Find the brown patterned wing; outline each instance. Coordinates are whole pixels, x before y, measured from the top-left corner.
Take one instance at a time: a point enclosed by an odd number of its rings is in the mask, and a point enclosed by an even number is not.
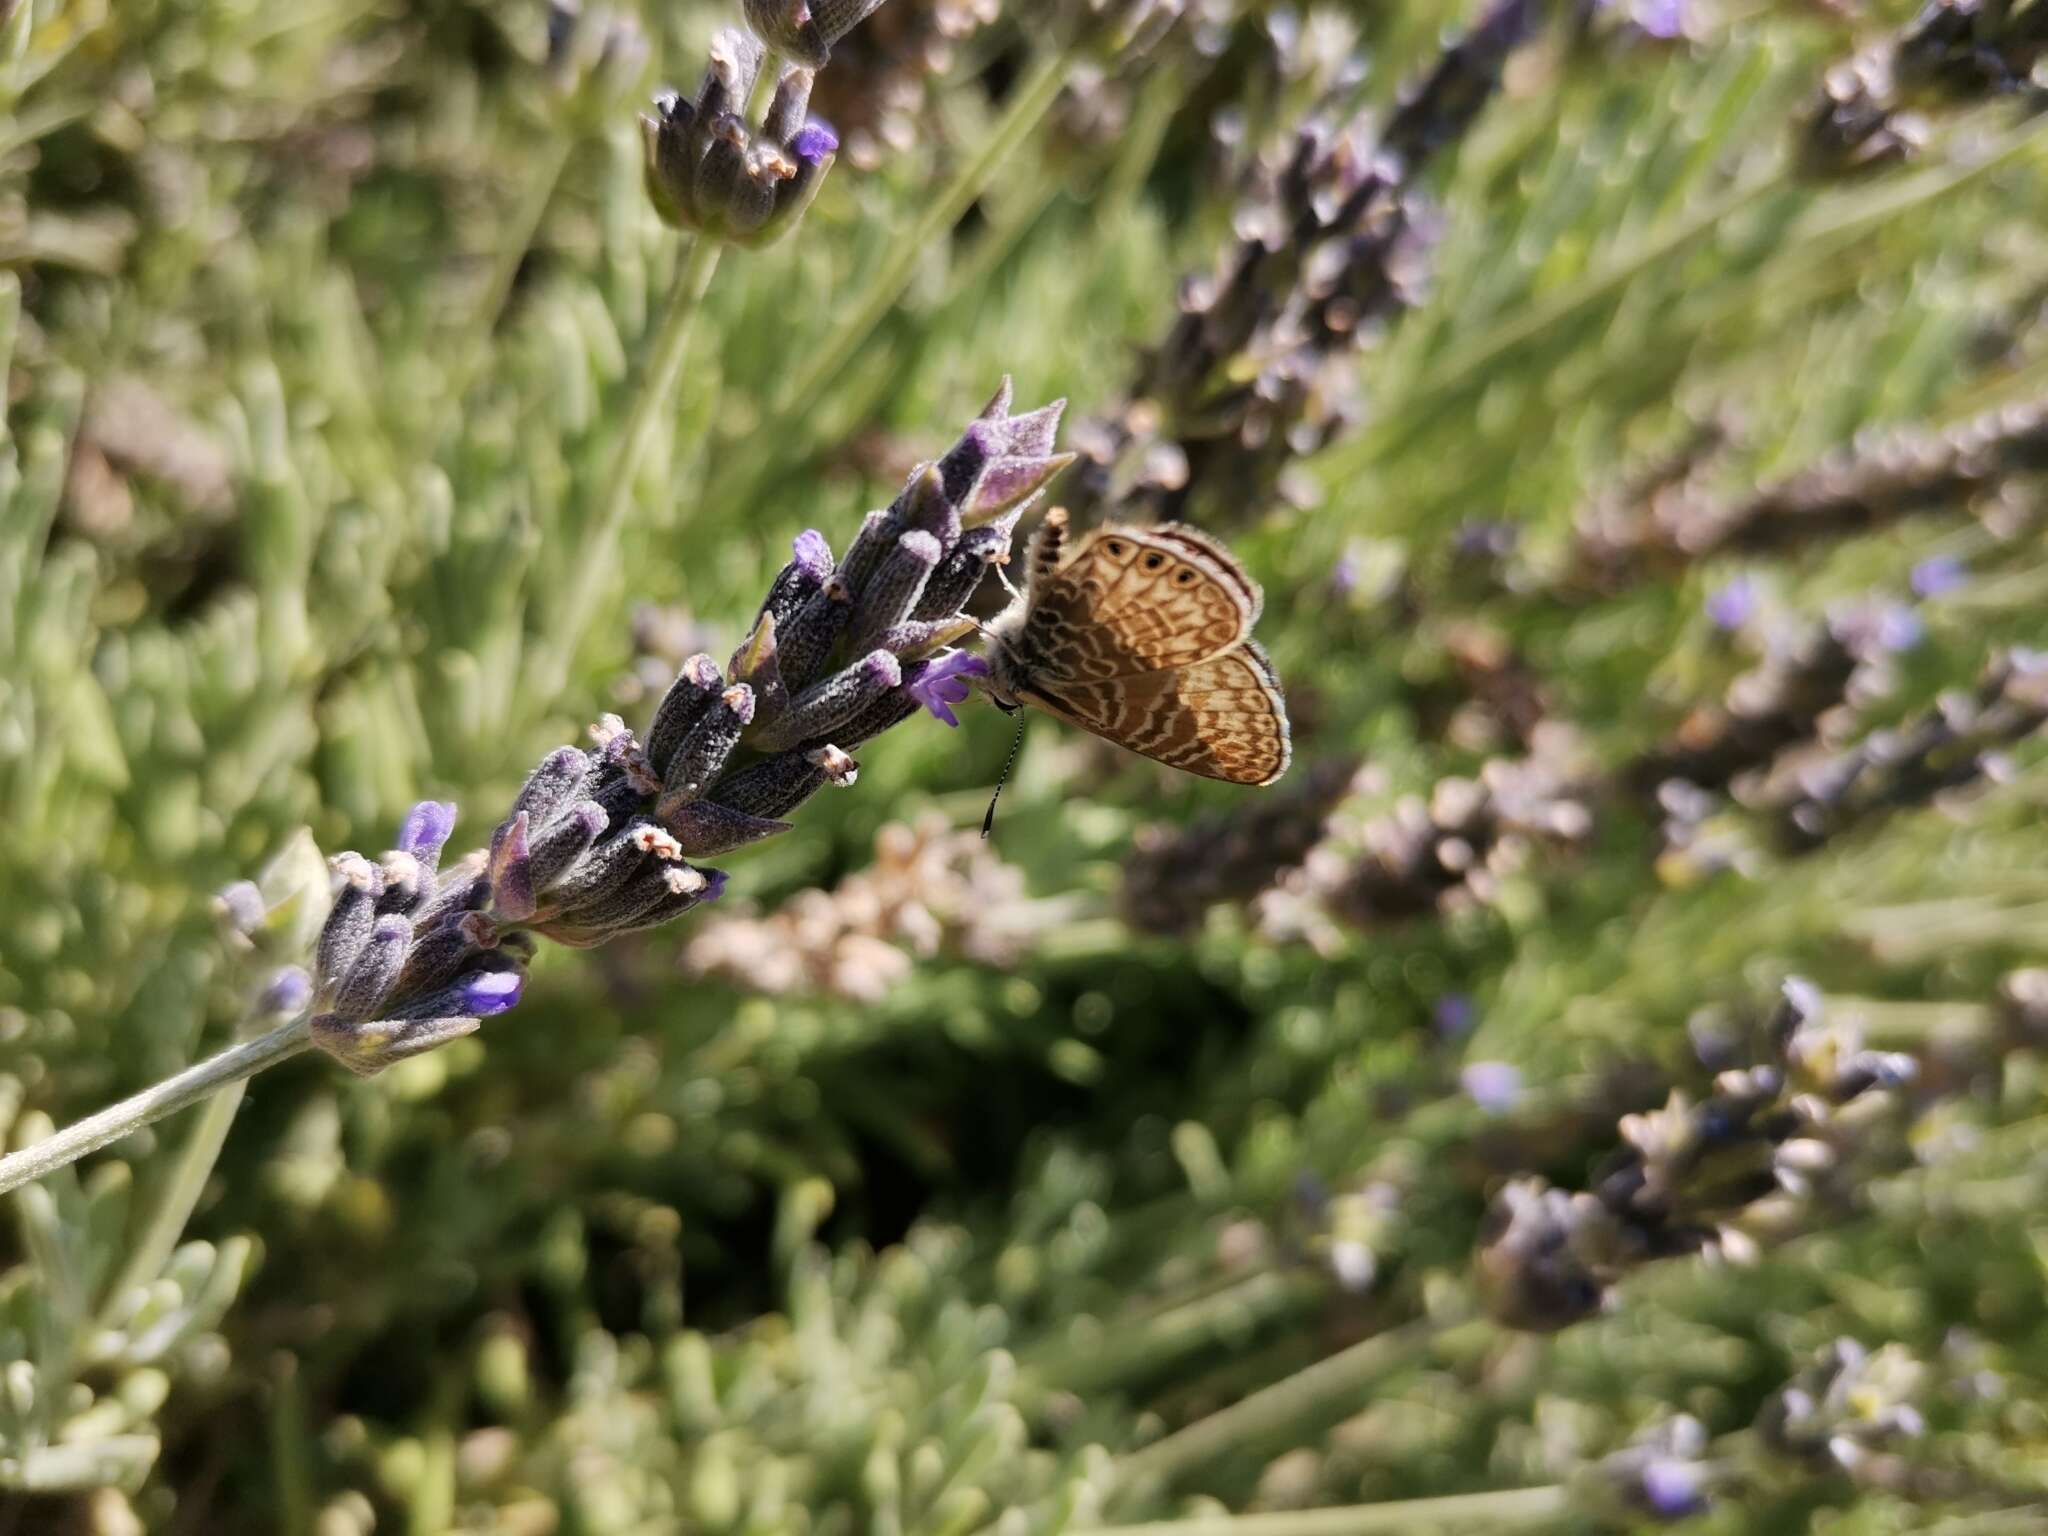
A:
[[[1284,700],[1272,665],[1258,645],[1248,641],[1188,667],[1091,682],[1058,682],[1037,677],[1024,695],[1029,703],[1119,745],[1177,769],[1205,777],[1249,785],[1268,785],[1284,774],[1292,753]]]
[[[1058,681],[1098,681],[1184,667],[1220,655],[1248,639],[1263,602],[1259,590],[1228,551],[1197,531],[1177,525],[1141,529],[1112,524],[1088,534],[1058,568],[1032,588],[1021,642],[1039,676]]]

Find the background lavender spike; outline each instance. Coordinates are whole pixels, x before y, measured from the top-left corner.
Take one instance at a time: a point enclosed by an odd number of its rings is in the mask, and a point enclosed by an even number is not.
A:
[[[1291,464],[1329,444],[1359,420],[1356,354],[1423,294],[1433,223],[1418,183],[1431,160],[1462,137],[1491,98],[1510,52],[1531,34],[1542,11],[1532,0],[1491,0],[1377,132],[1364,114],[1334,124],[1317,111],[1298,122],[1284,149],[1262,163],[1260,180],[1211,276],[1193,275],[1182,285],[1181,314],[1165,337],[1147,353],[1123,406],[1086,424],[1074,436],[1084,462],[1060,493],[1083,523],[1105,516],[1178,518],[1215,527],[1257,518],[1270,504]]]

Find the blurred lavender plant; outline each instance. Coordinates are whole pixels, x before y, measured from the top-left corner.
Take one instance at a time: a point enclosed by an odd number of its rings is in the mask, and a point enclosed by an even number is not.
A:
[[[1497,1193],[1481,1241],[1477,1275],[1488,1312],[1504,1326],[1542,1332],[1559,1330],[1599,1313],[1628,1273],[1659,1259],[1702,1254],[1738,1263],[1752,1262],[1763,1244],[1782,1241],[1853,1210],[1871,1178],[1906,1166],[1904,1091],[1917,1073],[1911,1056],[1865,1049],[1853,1026],[1828,1020],[1819,989],[1796,978],[1785,984],[1779,1006],[1765,1027],[1759,1060],[1718,1072],[1712,1093],[1695,1104],[1677,1091],[1661,1110],[1625,1116],[1618,1127],[1622,1146],[1594,1173],[1589,1190],[1568,1193],[1532,1176],[1513,1180]],[[1728,1049],[1710,1030],[1695,1034],[1712,1056]]]
[[[1592,774],[1570,731],[1553,722],[1536,728],[1535,749],[1525,759],[1494,758],[1482,765],[1476,777],[1451,776],[1438,781],[1428,796],[1405,795],[1386,813],[1349,826],[1340,824],[1254,905],[1259,928],[1267,937],[1284,942],[1307,942],[1326,953],[1341,944],[1341,925],[1368,931],[1403,921],[1493,905],[1503,881],[1523,868],[1537,846],[1583,847],[1595,830]]]
[[[1826,540],[1887,527],[1916,513],[1973,508],[1994,536],[2013,538],[2038,521],[2028,481],[2048,470],[2048,408],[2033,401],[1986,412],[1940,431],[1917,427],[1871,432],[1806,469],[1731,501],[1717,501],[1703,489],[1694,471],[1726,438],[1723,429],[1705,430],[1675,458],[1643,478],[1627,493],[1600,501],[1579,519],[1568,582],[1604,593],[1718,553],[1783,554]]]
[[[937,137],[941,131],[933,100],[935,83],[950,69],[961,46],[1000,16],[1000,0],[895,0],[836,46],[839,69],[820,74],[814,104],[841,135],[850,164],[865,169],[879,166],[888,155],[905,153],[920,141]]]
[[[1140,830],[1123,864],[1121,898],[1126,917],[1134,927],[1152,934],[1179,935],[1196,930],[1210,907],[1226,903],[1247,905],[1302,863],[1326,835],[1331,813],[1360,786],[1358,758],[1347,757],[1319,762],[1275,792],[1246,805],[1211,814],[1181,828],[1157,825]]]
[[[1037,938],[1073,915],[1073,900],[1030,898],[1021,872],[1001,860],[981,837],[952,828],[942,817],[926,816],[913,823],[891,822],[875,835],[873,862],[830,889],[805,889],[765,917],[725,916],[703,926],[683,952],[682,970],[693,979],[716,978],[747,991],[770,995],[821,994],[864,1003],[877,1003],[912,975],[918,961],[948,954],[982,966],[1011,970],[1030,950]]]
[[[2027,0],[1928,0],[1903,28],[1829,70],[1808,116],[1801,147],[1810,169],[1823,175],[1860,171],[1912,159],[1924,149],[1932,132],[1929,112],[1954,110],[1999,97],[2017,97],[2032,112],[2046,103],[2037,69],[2048,44],[2048,15]]]
[[[1507,57],[1531,33],[1542,9],[1532,0],[1492,0],[1466,35],[1452,44],[1381,125],[1362,113],[1339,122],[1321,110],[1299,123],[1282,158],[1264,164],[1261,184],[1235,221],[1236,233],[1214,276],[1192,276],[1181,285],[1180,316],[1164,339],[1146,353],[1124,404],[1075,433],[1085,464],[1069,496],[1078,512],[1184,518],[1213,526],[1254,519],[1269,502],[1290,464],[1325,446],[1360,420],[1355,357],[1392,319],[1417,302],[1425,285],[1432,225],[1418,182],[1433,157],[1462,138],[1496,89]]]

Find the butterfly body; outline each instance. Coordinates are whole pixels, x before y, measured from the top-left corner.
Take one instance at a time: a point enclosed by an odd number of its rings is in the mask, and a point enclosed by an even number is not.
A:
[[[1176,524],[1142,528],[1112,524],[1085,534],[1068,549],[1066,514],[1055,508],[1033,539],[1026,590],[989,628],[989,690],[999,703],[1030,705],[1169,766],[1233,783],[1267,785],[1284,773],[1290,754],[1288,723],[1277,676],[1250,633],[1262,607],[1261,592],[1227,549],[1199,531]]]

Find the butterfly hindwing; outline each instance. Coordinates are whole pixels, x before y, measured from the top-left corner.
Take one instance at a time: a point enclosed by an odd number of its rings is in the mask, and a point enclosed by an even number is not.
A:
[[[1291,756],[1289,729],[1276,675],[1260,647],[1249,641],[1187,667],[1094,681],[1059,682],[1048,678],[1035,685],[1027,699],[1045,711],[1168,766],[1205,777],[1251,785],[1270,784],[1285,771]]]

